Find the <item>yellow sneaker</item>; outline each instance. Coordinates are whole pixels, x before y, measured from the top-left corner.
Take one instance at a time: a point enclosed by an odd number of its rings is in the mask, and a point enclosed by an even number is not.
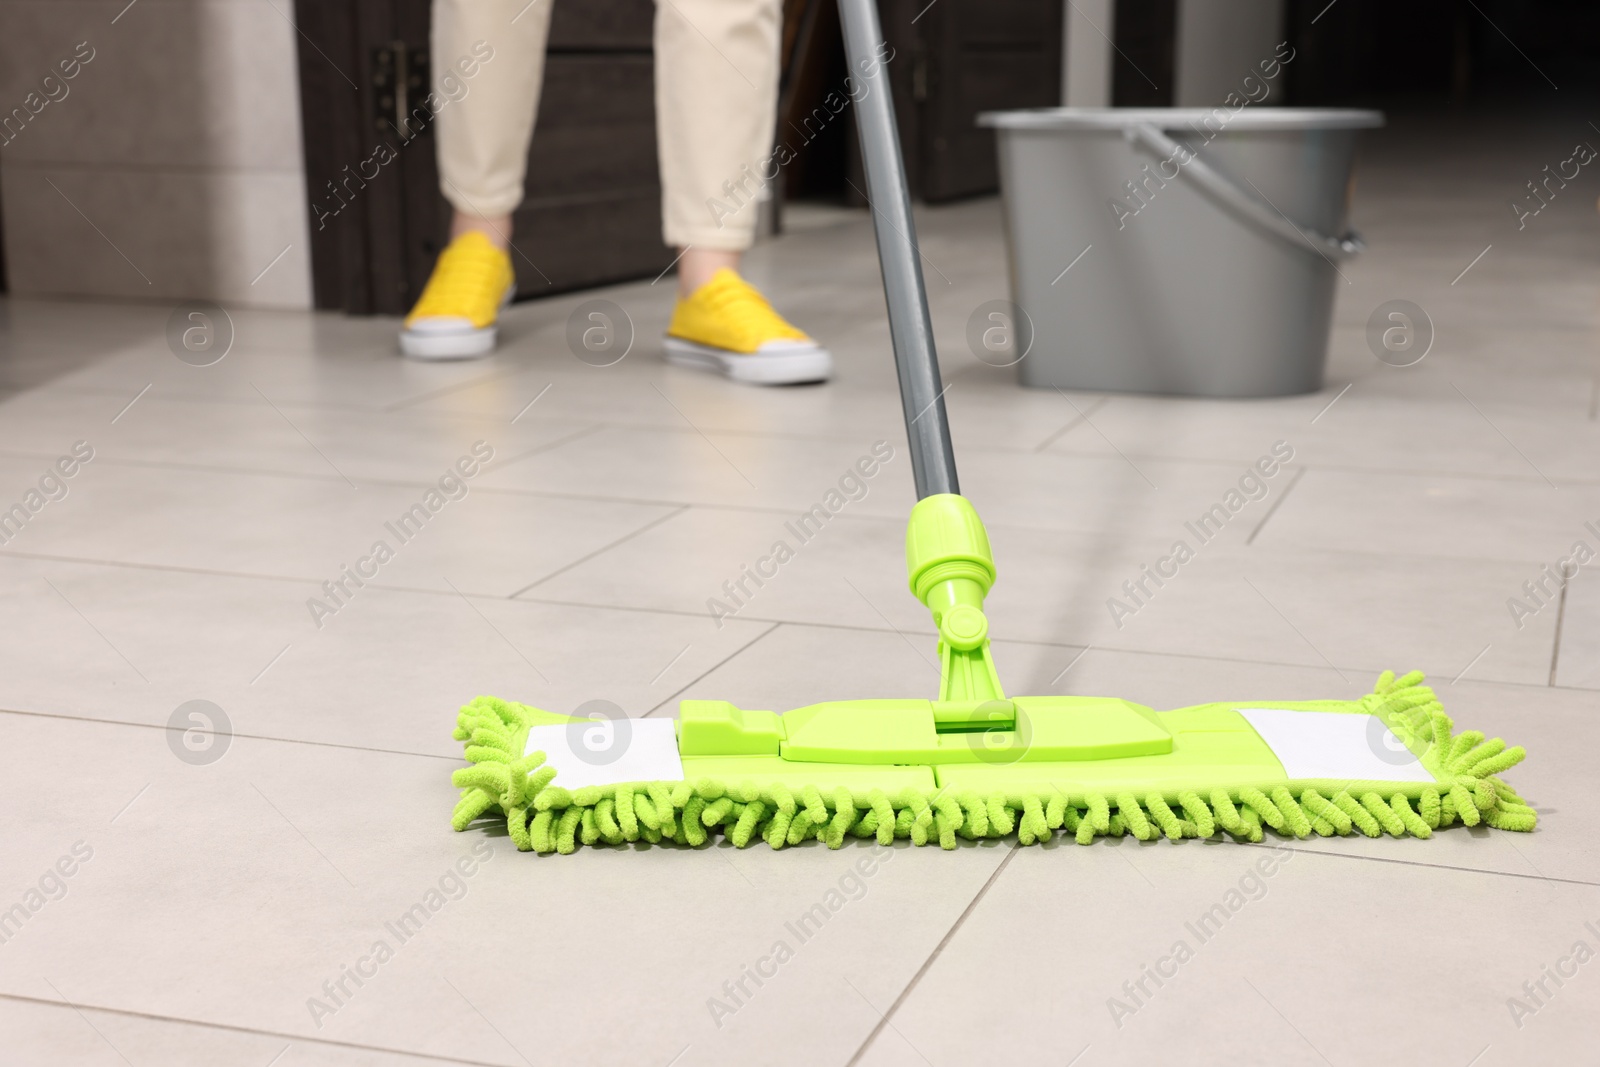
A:
[[[673,364],[720,373],[736,381],[759,384],[789,384],[828,380],[833,369],[830,352],[782,318],[756,289],[725,267],[693,293],[677,302],[664,342],[666,359]]]
[[[514,276],[509,256],[480,232],[470,231],[452,240],[440,255],[419,300],[405,320],[400,336],[401,353],[412,358],[438,360],[471,358],[488,354],[495,347],[497,314],[514,295]]]

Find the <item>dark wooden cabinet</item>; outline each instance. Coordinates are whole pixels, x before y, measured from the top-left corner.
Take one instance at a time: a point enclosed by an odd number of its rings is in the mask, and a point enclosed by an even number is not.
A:
[[[429,3],[425,0],[296,0],[303,140],[315,306],[357,313],[401,313],[410,307],[437,253],[444,220],[437,184],[431,129],[393,122],[402,105],[417,93],[426,94]]]
[[[1112,59],[1112,102],[1116,107],[1169,107],[1174,105],[1177,37],[1177,0],[1116,0],[1114,24],[1115,48]]]
[[[404,314],[418,296],[447,234],[449,207],[439,192],[432,126],[425,117],[404,123],[428,91],[430,0],[297,0],[301,94],[316,306],[361,314]],[[515,212],[514,262],[520,297],[530,297],[656,274],[672,262],[673,252],[662,245],[654,111],[651,0],[559,0],[554,9],[539,115],[530,153],[524,203]]]
[[[652,0],[557,0],[554,10],[539,114],[530,153],[524,202],[515,214],[517,254],[513,256],[520,296],[534,296],[657,274],[671,263],[675,253],[663,246],[654,103],[653,23],[655,6]]]
[[[931,203],[996,191],[998,178],[993,131],[975,125],[982,111],[1058,105],[1061,97],[1062,4],[1043,0],[941,0],[930,5],[926,0],[879,0],[886,41],[896,50],[889,67],[907,172],[914,194]]]

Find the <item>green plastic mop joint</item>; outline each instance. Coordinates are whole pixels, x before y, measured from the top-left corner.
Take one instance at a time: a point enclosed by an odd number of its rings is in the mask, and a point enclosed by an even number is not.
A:
[[[990,652],[988,621],[983,609],[986,596],[997,576],[986,530],[974,507],[964,497],[954,494],[935,494],[922,499],[912,508],[906,539],[908,581],[912,593],[929,608],[938,631],[941,672],[940,701],[980,703],[1005,699]]]

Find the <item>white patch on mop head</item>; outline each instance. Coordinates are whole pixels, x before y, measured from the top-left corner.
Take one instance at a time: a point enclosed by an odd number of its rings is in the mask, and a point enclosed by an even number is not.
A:
[[[668,719],[597,719],[561,724],[537,726],[530,728],[524,754],[542,750],[557,773],[553,783],[569,789],[631,782],[682,781],[684,774],[676,740],[675,721]]]
[[[1291,780],[1316,779],[1434,783],[1436,779],[1377,717],[1369,715],[1268,708],[1239,708],[1239,712],[1270,747]]]

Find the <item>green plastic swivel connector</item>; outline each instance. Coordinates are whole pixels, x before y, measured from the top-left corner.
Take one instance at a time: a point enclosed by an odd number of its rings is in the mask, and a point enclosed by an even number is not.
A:
[[[929,608],[940,634],[941,682],[939,700],[966,702],[1003,701],[1004,697],[990,651],[988,622],[983,610],[984,599],[995,580],[995,567],[985,527],[970,502],[958,494],[938,494],[922,498],[913,508],[908,525],[906,547],[909,586],[914,595]]]

